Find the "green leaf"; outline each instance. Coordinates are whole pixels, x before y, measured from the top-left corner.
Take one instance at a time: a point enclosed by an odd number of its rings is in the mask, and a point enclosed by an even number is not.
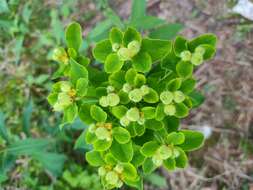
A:
[[[169,40],[174,38],[178,33],[178,32],[182,30],[184,26],[182,24],[174,23],[168,23],[170,24],[166,24],[161,26],[157,28],[152,31],[151,32],[149,35],[151,38],[158,39]]]
[[[189,112],[189,111],[188,107],[183,104],[185,103],[179,103],[175,105],[176,107],[176,111],[175,116],[179,118],[183,118],[187,116],[188,116]]]
[[[126,82],[132,85],[134,85],[134,80],[137,74],[136,70],[132,68],[130,69],[126,72],[125,77]]]
[[[107,40],[104,40],[100,42],[98,42],[93,50],[93,55],[96,60],[102,63],[104,63],[107,57],[111,52],[112,54],[112,46],[109,39],[105,39]]]
[[[5,117],[2,111],[0,111],[0,136],[7,141],[8,141],[9,137],[8,138],[8,134],[5,124]]]
[[[156,119],[152,119],[150,120],[146,120],[144,125],[145,125],[146,128],[151,129],[155,131],[162,129],[164,126],[163,122],[155,120]]]
[[[107,153],[104,158],[105,158],[105,162],[108,164],[112,165],[116,165],[118,163],[116,159],[115,159],[111,153]]]
[[[189,62],[180,61],[176,66],[176,69],[179,76],[183,78],[186,78],[191,76],[193,72],[193,64],[192,64]]]
[[[188,41],[188,46],[189,50],[193,52],[197,46],[198,47],[200,45],[205,44],[209,45],[213,47],[215,47],[216,46],[217,38],[214,34],[205,34],[201,35],[193,39],[189,42]]]
[[[123,44],[126,48],[127,46],[130,42],[135,41],[141,42],[141,36],[139,32],[133,28],[129,27],[125,32],[123,38]]]
[[[144,115],[144,118],[147,119],[154,119],[155,118],[156,108],[154,107],[144,107],[143,106],[142,111]]]
[[[184,134],[180,132],[172,132],[168,134],[166,138],[166,143],[169,144],[178,145],[183,143],[185,139]]]
[[[120,45],[121,44],[122,44],[123,39],[123,35],[122,31],[117,28],[116,29],[115,27],[111,29],[109,36],[111,44],[112,44],[116,43]]]
[[[129,180],[135,180],[137,177],[137,173],[136,169],[132,164],[128,163],[122,163],[123,169],[123,173],[122,171],[123,178],[125,178]]]
[[[138,54],[134,57],[132,61],[134,69],[135,69],[140,72],[144,72],[143,73],[147,72],[151,69],[152,63],[152,61],[150,55],[147,53],[140,53]]]
[[[86,139],[86,132],[87,134],[86,130],[83,130],[83,131],[80,136],[79,136],[75,142],[74,149],[89,150],[91,149],[90,145],[88,145],[85,139]]]
[[[150,141],[148,142],[147,142],[144,144],[140,150],[140,151],[144,156],[148,157],[152,157],[158,149],[160,146],[156,141]]]
[[[180,78],[174,78],[176,79],[172,79],[167,85],[167,89],[170,91],[174,91],[178,90],[181,86],[182,82],[182,79]]]
[[[144,174],[149,174],[153,172],[157,167],[153,164],[153,162],[151,158],[146,158],[142,166],[142,167]]]
[[[30,133],[30,129],[31,123],[30,125],[33,109],[33,104],[32,100],[30,100],[24,109],[22,119],[23,129],[27,136],[28,135],[29,137]]]
[[[112,145],[112,141],[100,140],[98,140],[94,142],[93,146],[96,151],[104,151],[108,150],[111,146]]]
[[[137,180],[131,181],[133,180],[124,179],[124,181],[128,186],[136,188],[138,190],[143,190],[143,179],[140,177],[138,177]]]
[[[169,159],[163,161],[163,164],[168,171],[170,171],[176,169],[176,163],[175,159],[171,158],[167,158]]]
[[[179,145],[184,151],[192,151],[198,149],[202,146],[203,146],[204,140],[204,135],[200,132],[188,130],[181,130],[180,133],[181,131],[184,135],[185,136],[185,140],[183,144]]]
[[[197,47],[203,47],[205,50],[205,54],[204,52],[203,59],[205,60],[209,60],[213,58],[216,52],[216,50],[213,46],[205,44],[201,45]]]
[[[79,80],[78,78],[76,85],[77,95],[80,97],[82,97],[86,95],[88,90],[88,79],[86,78],[80,78]]]
[[[82,29],[80,25],[78,23],[74,22],[70,24],[67,28],[65,34],[65,36],[68,48],[72,48],[76,50],[77,53],[82,43]]]
[[[66,156],[62,154],[55,153],[43,152],[38,152],[34,154],[33,153],[33,158],[37,160],[42,164],[43,168],[47,169],[53,176],[57,177],[61,175],[63,169],[64,163],[66,160]]]
[[[167,56],[162,59],[161,66],[163,69],[170,70],[174,72],[176,72],[176,66],[177,64],[180,60],[180,58],[175,55],[174,50],[170,51],[167,55]]]
[[[124,62],[120,60],[120,59],[116,53],[111,53],[113,54],[109,54],[106,59],[104,67],[105,71],[105,72],[110,73],[112,73],[120,71],[124,63]]]
[[[195,90],[193,91],[189,94],[189,96],[192,102],[193,106],[193,108],[200,106],[203,102],[204,102],[205,98],[201,92]]]
[[[66,108],[64,109],[63,124],[68,123],[72,123],[75,119],[78,113],[78,108],[76,104],[74,103],[72,104]]]
[[[70,62],[70,67],[71,65],[70,72],[70,79],[72,83],[72,84],[76,85],[76,84],[78,80],[78,79],[83,78],[88,80],[88,72],[86,68],[78,63],[73,59],[71,57]]]
[[[152,174],[145,176],[145,180],[146,180],[152,184],[153,185],[159,188],[163,188],[164,189],[168,187],[167,184],[166,178],[155,173],[152,173]]]
[[[1,0],[0,7],[0,14],[9,12],[9,9],[8,4],[6,0]]]
[[[134,152],[134,155],[132,160],[131,163],[136,167],[138,167],[142,165],[145,159],[145,156],[139,151],[139,147],[137,151],[136,149]]]
[[[174,43],[174,50],[176,55],[179,56],[181,52],[186,51],[184,50],[188,50],[187,45],[187,41],[184,37],[180,36],[177,36]]]
[[[91,151],[87,152],[85,156],[88,163],[92,166],[96,167],[100,166],[104,164],[104,161],[102,157],[100,152],[94,151]]]
[[[124,24],[121,19],[111,8],[107,7],[104,12],[103,12],[106,17],[111,20],[111,22],[115,25],[120,28],[124,28]]]
[[[11,144],[1,151],[7,152],[8,154],[17,155],[15,156],[24,155],[31,155],[37,152],[39,152],[45,150],[51,143],[52,142],[48,139],[37,139],[27,138],[29,139],[19,140]]]
[[[129,132],[124,128],[120,127],[116,127],[112,129],[112,134],[116,141],[117,139],[118,143],[123,144],[125,144],[129,142],[131,137]]]
[[[148,103],[155,103],[159,101],[159,97],[157,93],[154,89],[150,88],[149,91],[149,93],[143,97],[144,101]]]
[[[171,41],[164,40],[152,39],[147,38],[142,40],[142,44],[141,51],[146,52],[151,56],[153,62],[157,61],[165,57],[170,51],[172,47],[172,45]]]
[[[85,104],[81,106],[80,106],[78,114],[81,120],[87,125],[92,124],[94,121],[90,114],[90,105],[85,105]]]
[[[122,105],[118,106],[112,107],[112,111],[111,109],[113,115],[117,118],[120,119],[125,115],[128,110],[128,108]]]
[[[130,18],[131,22],[134,22],[142,18],[146,15],[146,0],[132,0],[131,14]]]
[[[155,117],[156,120],[161,121],[163,120],[166,115],[165,116],[164,109],[164,104],[161,103],[160,102],[156,108]]]
[[[121,71],[116,72],[110,75],[109,78],[109,83],[114,87],[117,89],[121,89],[125,82],[124,75],[125,77],[125,72],[121,70]]]
[[[196,82],[196,80],[192,78],[190,78],[188,79],[183,81],[179,90],[185,94],[187,94],[191,93],[194,89]]]
[[[116,141],[113,141],[111,148],[111,150],[110,148],[112,154],[118,161],[123,162],[128,162],[132,160],[133,156],[133,149],[131,140],[130,142],[125,144],[121,144]]]
[[[170,133],[170,132],[177,131],[179,127],[180,123],[180,120],[178,118],[171,116],[173,117],[166,117],[165,124],[167,127],[167,132]]]
[[[105,122],[107,119],[107,113],[104,111],[103,110],[101,107],[94,105],[92,105],[90,109],[90,114],[92,117],[94,119],[99,122]]]
[[[181,148],[177,148],[177,149],[179,152],[180,153],[178,157],[175,158],[176,166],[176,167],[180,168],[184,168],[186,167],[188,163],[188,159],[186,154],[185,153]]]
[[[166,24],[166,20],[161,19],[157,17],[151,16],[145,16],[141,18],[131,22],[131,25],[139,29],[146,30],[147,30],[160,26],[164,24]]]
[[[109,31],[111,27],[113,24],[111,20],[109,19],[107,19],[103,21],[97,23],[95,27],[89,32],[88,36],[88,40],[91,41],[97,42],[101,40],[106,39]]]
[[[88,144],[92,144],[98,140],[95,134],[96,133],[91,133],[88,128],[85,132],[85,140]]]

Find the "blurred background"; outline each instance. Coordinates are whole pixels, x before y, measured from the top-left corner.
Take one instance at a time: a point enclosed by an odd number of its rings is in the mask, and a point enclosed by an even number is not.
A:
[[[136,3],[133,7],[130,0],[0,0],[0,190],[102,190],[95,169],[88,166],[84,159],[84,153],[90,148],[83,141],[83,130],[87,127],[78,119],[71,125],[66,126],[61,132],[58,127],[61,120],[61,115],[53,112],[49,106],[46,99],[52,83],[51,78],[57,67],[56,63],[50,60],[50,55],[54,47],[64,45],[64,28],[72,21],[78,21],[83,27],[83,35],[85,40],[82,46],[82,52],[89,56],[91,47],[97,41],[105,38],[109,29],[114,25],[121,26],[134,18],[134,25],[148,35],[155,38],[173,39],[178,33],[191,38],[203,33],[210,32],[215,33],[219,39],[217,55],[214,60],[201,66],[195,73],[198,79],[198,87],[205,96],[205,100],[201,107],[192,111],[190,116],[182,122],[182,128],[188,128],[200,130],[205,133],[207,140],[204,147],[200,150],[190,154],[190,165],[187,169],[169,173],[162,169],[149,176],[145,177],[145,190],[241,190],[253,190],[253,1],[245,0],[147,0],[145,10],[145,3]],[[145,17],[138,17],[141,13],[145,13]]]

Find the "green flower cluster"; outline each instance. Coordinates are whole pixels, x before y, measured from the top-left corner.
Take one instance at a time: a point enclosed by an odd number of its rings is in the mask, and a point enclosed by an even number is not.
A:
[[[142,38],[141,34],[133,28],[128,28],[123,32],[116,27],[111,30],[108,38],[96,44],[93,50],[93,55],[96,61],[104,65],[102,70],[89,64],[89,59],[79,55],[81,28],[77,23],[73,23],[66,29],[67,52],[62,47],[56,51],[53,58],[64,65],[58,73],[69,80],[57,82],[53,87],[52,91],[48,98],[55,111],[62,111],[64,115],[63,123],[71,123],[78,116],[89,127],[85,133],[85,142],[92,145],[92,150],[86,153],[86,159],[90,165],[97,167],[102,183],[106,189],[120,188],[124,184],[139,189],[143,189],[142,176],[152,172],[157,168],[163,166],[169,170],[187,167],[187,152],[200,148],[205,140],[201,132],[180,129],[180,119],[188,116],[190,110],[200,104],[199,94],[195,89],[196,81],[193,76],[193,69],[204,61],[212,58],[215,53],[216,36],[209,34],[202,35],[191,40],[179,36],[173,41],[146,38]]]

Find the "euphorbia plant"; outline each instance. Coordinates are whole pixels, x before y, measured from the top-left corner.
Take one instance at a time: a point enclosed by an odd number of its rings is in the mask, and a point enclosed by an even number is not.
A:
[[[142,177],[147,174],[162,166],[170,171],[186,167],[188,159],[186,154],[201,147],[204,140],[203,134],[196,131],[179,129],[180,120],[188,116],[190,110],[198,105],[195,88],[196,81],[193,75],[194,69],[205,61],[211,59],[215,53],[216,37],[210,33],[188,40],[181,36],[176,37],[174,41],[145,38],[135,29],[130,27],[123,31],[117,28],[112,28],[108,38],[96,44],[93,50],[92,64],[89,59],[79,54],[79,49],[82,42],[81,28],[79,24],[73,23],[66,28],[66,36],[67,48],[56,48],[52,58],[60,63],[60,68],[57,72],[57,76],[62,76],[63,80],[55,83],[48,99],[54,110],[63,112],[63,124],[73,122],[77,115],[88,126],[85,137],[85,142],[92,145],[92,150],[86,153],[86,159],[89,164],[98,168],[102,183],[106,189],[120,188],[124,183],[135,188],[142,189]]]

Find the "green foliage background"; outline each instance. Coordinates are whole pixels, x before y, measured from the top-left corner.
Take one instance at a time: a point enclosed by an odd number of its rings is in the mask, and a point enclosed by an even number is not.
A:
[[[50,60],[53,47],[64,44],[64,27],[74,20],[80,22],[88,35],[81,47],[81,51],[90,54],[90,45],[106,37],[110,28],[115,25],[122,28],[129,24],[148,34],[152,37],[158,37],[164,39],[172,39],[183,26],[179,24],[171,24],[154,16],[146,15],[146,0],[133,0],[131,14],[128,20],[122,20],[105,0],[96,0],[96,9],[83,11],[78,7],[84,7],[89,1],[68,0],[56,1],[24,0],[1,0],[0,9],[0,181],[1,187],[17,187],[29,189],[101,189],[98,176],[88,166],[84,159],[84,153],[90,147],[77,138],[85,127],[78,118],[72,125],[66,126],[64,130],[59,130],[60,116],[52,112],[47,102],[46,97],[52,84],[52,74],[57,67],[56,63]],[[162,187],[166,186],[165,180],[157,174],[153,174],[146,179],[155,185]],[[89,32],[84,27],[90,25],[92,18],[100,11],[103,15],[103,19],[95,24]]]

